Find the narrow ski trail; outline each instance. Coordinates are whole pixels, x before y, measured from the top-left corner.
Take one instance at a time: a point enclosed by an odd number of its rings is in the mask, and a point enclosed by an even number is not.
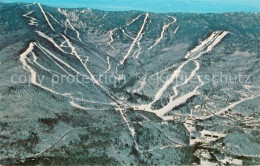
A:
[[[156,42],[147,49],[150,50],[154,47],[160,42],[161,42],[164,36],[164,34],[167,28],[169,28],[169,26],[173,24],[178,20],[174,17],[170,16],[167,16],[173,19],[173,21],[167,24],[164,24],[159,38],[155,41]],[[177,32],[176,30],[175,34]]]

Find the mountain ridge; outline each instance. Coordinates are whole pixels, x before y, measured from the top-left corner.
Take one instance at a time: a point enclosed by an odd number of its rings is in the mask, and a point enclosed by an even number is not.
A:
[[[257,110],[260,106],[258,102],[259,96],[259,49],[260,29],[258,25],[260,20],[259,13],[195,14],[172,13],[166,14],[135,12],[108,12],[84,9],[66,9],[49,7],[39,4],[27,4],[11,5],[7,4],[0,7],[0,63],[0,86],[0,130],[1,164],[79,164],[135,164],[164,164],[169,165],[214,163],[219,164],[259,164],[259,139],[254,137],[260,131],[256,128],[259,118]],[[238,135],[240,140],[242,144],[237,142]]]

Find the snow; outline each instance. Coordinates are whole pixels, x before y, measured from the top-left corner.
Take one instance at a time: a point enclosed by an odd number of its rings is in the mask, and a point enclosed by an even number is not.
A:
[[[208,46],[207,51],[208,52],[212,50],[214,46],[220,42],[229,32],[228,31],[224,31],[221,35],[218,36],[210,46]]]
[[[147,19],[149,15],[150,14],[146,13],[143,24],[142,25],[136,37],[133,41],[127,53],[123,58],[124,59],[120,61],[120,64],[123,65],[125,61],[128,57],[132,51],[137,41],[140,40],[141,36],[142,38],[142,32],[147,21]]]
[[[144,15],[142,14],[141,14],[136,17],[137,18],[132,19],[132,21],[126,24],[126,26],[130,26],[132,24],[137,20],[141,17],[140,16]]]
[[[153,103],[157,101],[162,95],[164,92],[168,87],[174,80],[179,74],[184,66],[189,62],[189,61],[190,60],[186,61],[182,64],[173,72],[171,76],[164,84],[159,90],[156,94],[154,98]]]
[[[56,56],[47,49],[44,47],[40,45],[38,46],[41,48],[46,52],[52,57],[59,62],[73,71],[77,74],[80,75],[84,75],[75,69],[70,65],[61,59]]]
[[[200,52],[212,42],[216,37],[218,35],[222,32],[220,31],[216,31],[212,33],[208,38],[201,42],[201,44],[200,44],[186,54],[185,58],[187,58],[199,52]]]
[[[107,56],[107,61],[108,67],[106,71],[102,74],[99,76],[102,77],[111,70],[110,58],[111,57]]]
[[[194,96],[199,94],[198,89],[205,84],[197,74],[197,78],[200,83],[193,91],[188,92],[185,94],[175,99],[173,99],[179,95],[178,89],[177,88],[186,84],[195,76],[200,67],[200,65],[198,61],[196,61],[200,56],[212,50],[228,33],[227,31],[214,31],[210,36],[210,37],[205,40],[199,45],[189,52],[185,57],[187,60],[185,61],[175,70],[174,71],[170,77],[162,86],[157,92],[154,97],[154,99],[151,103],[147,104],[139,105],[133,105],[133,108],[140,110],[146,111],[147,112],[151,112],[155,113],[158,117],[160,117],[165,120],[171,120],[174,118],[170,116],[168,116],[164,117],[165,114],[170,111],[174,108],[178,106],[187,102],[187,100]],[[195,63],[196,67],[192,70],[190,75],[184,82],[173,87],[174,95],[170,97],[170,101],[167,105],[162,108],[157,110],[153,110],[152,108],[152,104],[159,100],[166,90],[180,73],[185,65],[191,61]],[[186,58],[191,57],[188,59]],[[159,72],[155,73],[156,74]]]
[[[170,102],[164,107],[158,110],[156,110],[156,114],[160,117],[163,117],[163,115],[170,111],[174,108],[182,104],[186,103],[187,100],[194,96],[198,94],[198,88],[199,88],[204,85],[204,84],[198,75],[197,76],[197,77],[201,84],[194,89],[193,91],[189,92],[182,96],[181,96],[174,100],[170,100]]]
[[[71,23],[68,17],[68,15],[65,10],[63,11],[59,8],[57,9],[59,13],[60,13],[66,17],[66,28],[67,28],[67,24],[69,24],[69,25],[74,32],[76,33],[78,40],[82,42],[82,40],[81,40],[79,31],[77,31],[73,25]],[[68,29],[66,29],[64,33],[66,34],[66,30]]]
[[[167,17],[170,17],[174,20],[172,22],[164,25],[162,29],[160,37],[159,37],[153,45],[148,48],[148,50],[150,50],[160,42],[163,38],[165,30],[171,25],[175,23],[177,20],[175,17],[169,16]]]
[[[61,95],[63,96],[63,94],[57,92],[51,89],[41,85],[42,84],[37,83],[37,73],[33,70],[31,66],[28,65],[26,61],[27,57],[27,55],[31,53],[34,48],[35,44],[36,43],[32,42],[29,45],[29,46],[26,51],[21,54],[20,57],[20,61],[22,62],[24,70],[26,70],[30,72],[31,74],[31,80],[30,80],[32,84],[41,88],[54,94]]]
[[[124,35],[133,40],[134,40],[134,38],[128,35],[124,29],[120,27],[120,28]]]
[[[106,43],[110,46],[111,46],[111,47],[114,51],[115,50],[113,46],[112,47],[111,45],[114,40],[113,37],[114,30],[115,31],[118,29],[116,28],[115,28],[109,31],[109,33],[110,41]]]
[[[89,111],[94,110],[92,111],[97,110],[101,110],[103,109],[91,108],[84,107],[78,104],[73,101],[68,102],[72,105],[70,106],[72,106],[79,109],[88,111],[91,110]]]
[[[74,76],[71,74],[60,65],[54,60],[55,59],[48,55],[50,54],[45,50],[43,48],[41,45],[36,45],[50,60],[54,63],[62,70],[68,75],[72,77]]]
[[[186,84],[194,77],[196,73],[199,69],[200,68],[200,64],[196,61],[192,61],[196,64],[196,68],[192,71],[190,75],[184,82],[173,87],[174,94],[175,95],[171,97],[173,98],[175,97],[178,96],[178,92],[177,88]]]
[[[126,123],[127,126],[129,130],[133,140],[135,144],[135,147],[138,152],[140,152],[138,145],[136,141],[135,136],[136,133],[134,128],[130,126],[129,122],[125,115],[124,114],[123,110],[119,108],[118,109],[123,119]]]
[[[49,21],[49,20],[45,12],[40,3],[38,3],[38,5],[41,10],[41,11],[43,14],[45,18],[45,19],[52,30],[55,31],[55,30],[52,25]]]
[[[179,26],[174,30],[174,34],[176,34],[179,29],[180,26]]]
[[[29,21],[29,25],[33,25],[37,26],[38,24],[37,23],[37,19],[33,17],[28,16],[30,15],[35,11],[31,11],[29,12],[28,13],[23,15],[23,17],[26,17],[30,19]]]
[[[23,53],[20,55],[20,61],[22,62],[23,66],[23,67],[25,70],[29,70],[31,74],[31,81],[33,84],[37,84],[36,77],[36,72],[28,65],[26,61],[27,57],[28,54],[31,53],[34,48],[35,43],[34,45],[34,43],[30,43],[29,48],[27,48],[27,50]]]
[[[235,159],[231,157],[227,157],[222,160],[220,160],[223,164],[227,164],[238,165],[243,165],[243,161],[239,159]]]
[[[252,100],[258,97],[260,97],[260,94],[256,95],[254,95],[250,97],[244,98],[243,98],[240,100],[236,102],[232,103],[228,106],[220,110],[215,114],[217,115],[221,115],[219,114],[226,112],[224,111],[228,111],[228,109],[230,109],[236,106],[237,105],[238,105],[243,102],[245,101]]]
[[[64,51],[54,40],[54,39],[48,36],[42,32],[40,31],[36,31],[37,34],[42,37],[48,40],[58,49],[62,52],[64,53],[68,53]]]
[[[30,10],[30,6],[36,4],[36,2],[26,5],[27,9]]]
[[[64,25],[59,22],[53,15],[48,12],[46,13],[57,23],[61,26],[64,27]]]

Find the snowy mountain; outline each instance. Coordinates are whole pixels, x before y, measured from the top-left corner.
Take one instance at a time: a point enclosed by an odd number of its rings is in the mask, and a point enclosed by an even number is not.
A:
[[[193,14],[177,13],[159,14],[136,11],[124,12],[110,12],[88,9],[64,9],[48,7],[37,3],[29,4],[15,3],[9,4],[1,3],[0,9],[0,164],[40,164],[51,165],[88,164],[149,165],[233,164],[238,165],[260,164],[259,124],[260,106],[260,72],[259,68],[260,50],[260,13]]]

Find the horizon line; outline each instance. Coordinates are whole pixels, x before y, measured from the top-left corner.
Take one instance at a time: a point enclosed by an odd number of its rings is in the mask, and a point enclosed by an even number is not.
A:
[[[162,14],[171,13],[180,13],[199,14],[216,14],[235,13],[260,13],[260,11],[253,11],[255,10],[248,11],[244,10],[228,11],[201,11],[203,12],[195,11],[191,10],[191,11],[180,10],[170,11],[160,11],[146,10],[141,8],[137,8],[114,6],[106,6],[106,7],[98,5],[89,7],[76,4],[74,5],[70,5],[70,7],[66,4],[61,5],[53,4],[54,5],[39,2],[35,1],[31,2],[18,2],[20,1],[15,2],[17,0],[13,0],[14,2],[6,2],[6,0],[0,0],[0,3],[9,4],[15,3],[20,4],[28,4],[39,3],[45,6],[57,8],[70,9],[83,9],[85,8],[94,10],[98,10],[106,12],[128,12],[132,11],[145,12]]]

